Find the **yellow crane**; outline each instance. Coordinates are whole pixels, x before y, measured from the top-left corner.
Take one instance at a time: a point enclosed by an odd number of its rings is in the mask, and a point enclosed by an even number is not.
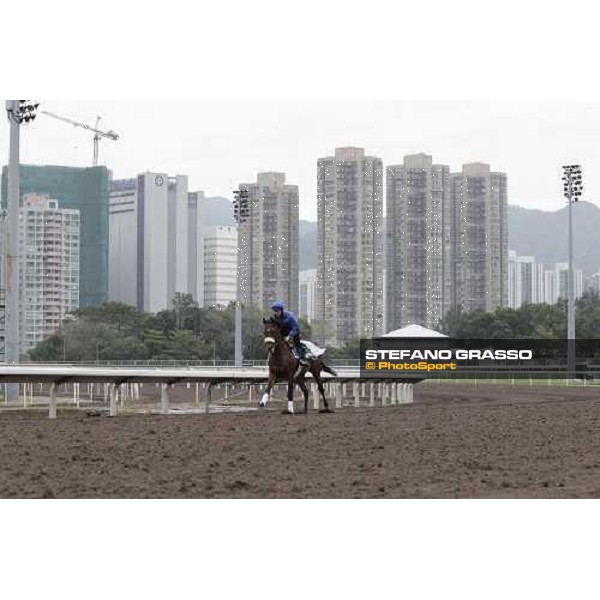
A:
[[[94,142],[93,153],[93,166],[97,166],[98,160],[99,142],[101,138],[108,138],[114,141],[119,140],[119,135],[113,131],[109,131],[105,132],[98,129],[100,123],[101,117],[97,116],[95,127],[90,126],[56,114],[48,111],[41,111],[41,113],[70,124],[76,127],[80,127],[88,130],[94,133],[93,142]]]

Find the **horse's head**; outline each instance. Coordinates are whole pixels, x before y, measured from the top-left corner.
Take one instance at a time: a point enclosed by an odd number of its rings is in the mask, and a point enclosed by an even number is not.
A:
[[[264,330],[264,342],[265,346],[269,353],[271,353],[274,351],[275,347],[282,339],[282,335],[280,329],[280,327],[277,323],[273,318],[267,319],[263,318]]]

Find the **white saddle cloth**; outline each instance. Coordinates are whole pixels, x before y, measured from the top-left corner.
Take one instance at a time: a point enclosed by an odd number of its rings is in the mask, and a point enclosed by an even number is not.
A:
[[[316,345],[310,341],[306,340],[302,340],[302,342],[311,354],[312,356],[317,357],[321,356],[326,350],[325,348],[320,348]]]

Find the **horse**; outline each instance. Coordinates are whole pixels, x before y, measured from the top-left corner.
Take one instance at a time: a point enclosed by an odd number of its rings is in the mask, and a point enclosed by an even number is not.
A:
[[[282,412],[286,414],[293,414],[293,392],[295,383],[299,386],[304,396],[304,414],[308,413],[308,401],[309,393],[304,379],[307,372],[312,374],[317,384],[325,408],[318,412],[329,413],[334,412],[329,407],[325,394],[323,383],[320,374],[324,371],[333,375],[338,375],[332,368],[328,366],[318,357],[311,359],[309,366],[303,366],[295,356],[292,350],[284,339],[280,327],[273,319],[263,319],[264,329],[264,343],[269,354],[268,362],[269,370],[269,377],[267,387],[260,402],[259,406],[264,408],[269,400],[272,388],[277,380],[287,380],[288,386],[287,390],[288,404],[288,410]]]

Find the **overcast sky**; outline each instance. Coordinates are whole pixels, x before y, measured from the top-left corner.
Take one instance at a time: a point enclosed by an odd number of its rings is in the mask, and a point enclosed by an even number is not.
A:
[[[319,157],[331,155],[338,146],[363,146],[368,154],[383,158],[384,166],[400,163],[405,154],[420,152],[431,154],[435,163],[447,164],[455,172],[466,162],[479,161],[490,163],[492,169],[508,173],[509,203],[551,211],[563,206],[560,166],[565,163],[582,163],[585,187],[583,199],[600,204],[600,122],[600,103],[569,102],[347,101],[87,101],[42,101],[42,108],[93,125],[97,114],[102,116],[101,129],[112,129],[121,136],[120,141],[102,140],[100,150],[100,163],[112,169],[115,178],[127,178],[147,170],[189,175],[189,190],[204,190],[208,196],[229,196],[239,182],[255,181],[257,171],[285,171],[288,183],[300,185],[300,218],[316,220],[316,162]],[[92,134],[41,114],[35,122],[23,128],[21,159],[23,163],[86,166],[92,163]],[[8,153],[8,125],[4,116],[0,121],[0,161],[6,165]]]

